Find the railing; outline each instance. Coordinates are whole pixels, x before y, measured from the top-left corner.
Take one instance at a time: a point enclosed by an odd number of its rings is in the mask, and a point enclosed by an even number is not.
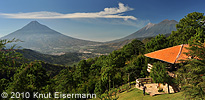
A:
[[[153,82],[152,78],[140,78],[136,80],[137,85],[139,83],[144,83],[142,84],[147,83],[145,84],[149,83],[152,83]]]
[[[151,72],[151,70],[153,66],[154,65],[148,64],[147,71],[150,72]]]

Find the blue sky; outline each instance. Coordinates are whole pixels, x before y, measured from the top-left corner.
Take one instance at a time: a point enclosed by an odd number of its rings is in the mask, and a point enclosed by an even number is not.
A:
[[[133,33],[143,27],[149,23],[159,23],[165,19],[174,20],[178,21],[189,13],[194,12],[198,12],[205,13],[205,0],[0,0],[0,37],[4,36],[17,30],[21,28],[27,24],[31,21],[35,20],[42,24],[46,25],[51,28],[66,35],[73,37],[87,40],[98,41],[107,41],[116,39],[121,38]]]

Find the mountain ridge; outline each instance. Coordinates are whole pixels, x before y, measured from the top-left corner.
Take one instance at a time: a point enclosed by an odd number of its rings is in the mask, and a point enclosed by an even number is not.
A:
[[[117,42],[126,40],[138,38],[142,38],[153,37],[159,34],[169,34],[173,31],[176,31],[176,27],[175,26],[178,22],[174,20],[170,20],[166,19],[164,20],[159,23],[155,24],[149,23],[144,27],[133,33],[125,37],[111,41],[108,41],[108,43]]]
[[[154,26],[156,24],[150,23],[149,23],[144,27],[146,30]]]
[[[43,25],[36,21],[32,21],[20,29],[13,32],[1,38],[0,39],[7,39],[12,40],[13,38],[21,40],[25,42],[17,43],[18,46],[22,46],[24,48],[30,49],[38,51],[42,53],[46,53],[50,54],[54,52],[76,52],[75,48],[80,48],[80,46],[101,44],[99,43],[101,42],[96,42],[92,41],[84,40],[79,39],[68,36],[65,35],[50,28],[45,25]]]

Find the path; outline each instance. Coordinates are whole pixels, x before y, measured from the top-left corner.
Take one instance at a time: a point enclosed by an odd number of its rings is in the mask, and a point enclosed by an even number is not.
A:
[[[158,92],[158,87],[157,89],[158,84],[156,83],[150,83],[146,84],[143,84],[147,87],[146,92],[147,93],[151,95],[149,96],[152,96],[160,94],[166,94],[163,92]],[[143,90],[143,86],[140,86],[140,87],[136,85],[136,89],[137,88],[141,90]]]

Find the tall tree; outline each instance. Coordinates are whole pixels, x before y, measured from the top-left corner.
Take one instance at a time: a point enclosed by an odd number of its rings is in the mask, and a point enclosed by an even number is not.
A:
[[[159,35],[161,34],[158,35],[154,38],[152,39],[148,42],[147,42],[145,46],[146,50],[147,53],[162,49],[163,49],[169,46],[168,43],[168,41],[166,37],[164,36],[166,35]]]
[[[172,79],[168,74],[166,67],[166,64],[165,63],[157,62],[155,63],[154,63],[150,73],[150,75],[154,81],[155,83],[159,83],[168,84],[168,94],[169,92],[169,85],[172,84],[173,84],[173,80]]]
[[[187,64],[179,69],[177,72],[178,72],[177,78],[179,83],[182,87],[182,91],[183,90],[186,97],[186,98],[193,99],[201,99],[201,100],[205,99],[205,45],[199,41],[190,41],[190,45],[189,52],[186,54],[192,58],[193,59],[187,59]]]
[[[87,80],[89,72],[89,70],[90,66],[87,64],[86,60],[81,60],[76,67],[76,69],[74,73],[74,80],[79,83],[80,82],[81,83]]]
[[[31,62],[28,64],[23,64],[16,74],[15,74],[13,78],[13,82],[9,85],[9,87],[7,91],[9,92],[7,93],[14,92],[30,92],[30,93],[42,91],[41,92],[43,91],[45,86],[46,86],[49,79],[49,78],[46,73],[45,69],[42,67],[40,62],[34,61],[36,62]]]
[[[121,51],[123,52],[126,58],[127,59],[134,55],[144,54],[145,49],[144,44],[140,41],[136,39],[135,38],[132,42],[124,46],[123,47]]]
[[[11,46],[11,48],[6,48],[6,45],[13,42],[17,42],[20,40],[16,40],[15,39],[11,40],[0,40],[0,85],[1,83],[0,88],[0,92],[6,91],[5,90],[9,84],[12,80],[11,79],[16,72],[17,70],[21,65],[22,62],[23,64],[23,58],[21,54],[16,52],[14,49],[15,45]]]
[[[178,45],[181,44],[187,44],[190,38],[196,35],[196,36],[200,36],[204,37],[205,32],[204,23],[205,17],[203,13],[195,12],[189,14],[188,15],[181,19],[177,25],[176,24],[177,31],[173,31],[171,35],[170,35],[168,39],[169,39],[169,45],[172,46]]]
[[[72,72],[68,69],[65,69],[61,70],[61,72],[56,76],[55,81],[56,84],[55,89],[56,91],[60,91],[64,93],[68,93],[71,92],[75,87],[76,89],[76,84],[74,84],[73,77],[73,76]]]
[[[169,79],[170,76],[168,74],[166,69],[166,65],[165,64],[160,62],[155,62],[157,63],[154,63],[150,73],[150,75],[154,81],[154,82],[159,83],[164,83],[162,84],[168,83]]]
[[[122,72],[121,69],[122,68],[125,66],[125,57],[124,57],[122,52],[118,50],[116,51],[114,51],[108,56],[107,57],[104,61],[103,66],[101,69],[101,78],[103,83],[107,83],[108,87],[106,87],[110,89],[112,85],[114,88],[114,85],[112,84],[118,85],[122,82],[121,73]]]

